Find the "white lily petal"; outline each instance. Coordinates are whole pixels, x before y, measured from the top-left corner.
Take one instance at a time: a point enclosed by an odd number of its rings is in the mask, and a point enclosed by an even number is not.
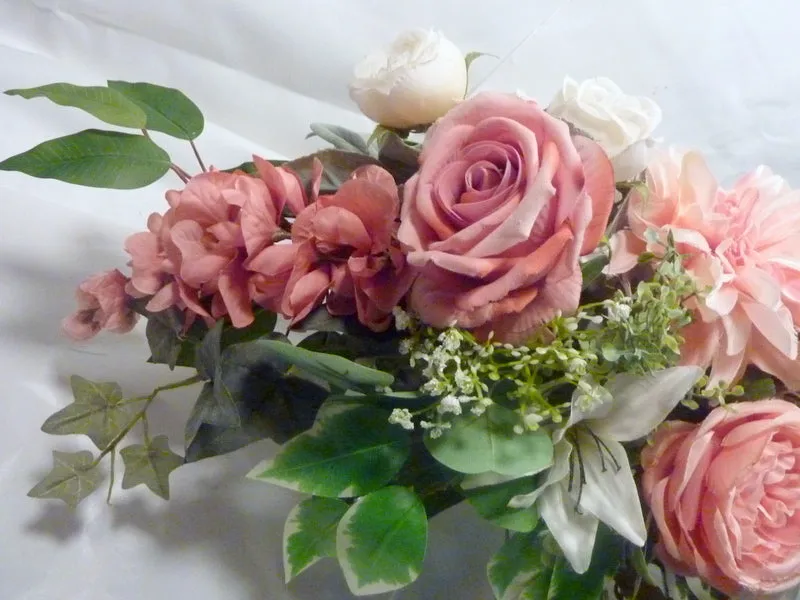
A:
[[[587,571],[590,565],[598,526],[598,519],[590,513],[577,513],[574,500],[568,495],[566,483],[562,482],[548,487],[546,491],[542,494],[537,505],[541,516],[575,572],[581,574]]]
[[[612,410],[613,397],[606,388],[599,386],[593,378],[587,375],[583,377],[572,393],[570,412],[567,422],[553,433],[553,443],[560,443],[567,431],[575,425],[586,420],[596,420],[606,416]],[[600,397],[589,403],[591,407],[587,410],[583,408],[586,404],[582,399],[586,393],[584,386],[600,393]]]
[[[569,442],[563,440],[554,446],[553,464],[548,471],[545,481],[535,490],[526,494],[522,494],[512,497],[508,505],[511,508],[527,508],[533,505],[545,490],[569,476],[570,464],[570,458],[573,448]]]
[[[591,420],[589,427],[601,438],[626,442],[641,438],[646,435],[661,423],[703,374],[703,369],[695,366],[681,366],[666,369],[646,375],[635,376],[623,373],[610,380],[606,385],[614,399],[610,411],[600,419]]]
[[[643,546],[647,535],[637,488],[625,450],[621,444],[611,439],[596,439],[587,431],[580,431],[578,442],[585,480],[580,496],[580,506],[583,511],[592,514],[636,545]]]

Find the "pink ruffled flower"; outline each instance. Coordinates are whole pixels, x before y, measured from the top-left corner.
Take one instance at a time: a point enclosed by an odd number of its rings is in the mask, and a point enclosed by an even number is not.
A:
[[[259,286],[250,267],[282,237],[281,221],[284,205],[299,213],[308,201],[298,177],[290,171],[274,167],[265,160],[254,157],[261,178],[255,178],[243,173],[207,172],[192,178],[183,190],[167,192],[168,209],[164,215],[152,214],[148,220],[148,231],[129,236],[125,246],[131,257],[132,278],[129,287],[130,294],[139,297],[152,296],[146,307],[150,311],[158,312],[173,306],[187,313],[187,322],[198,316],[210,321],[228,315],[234,327],[245,327],[253,321],[252,302],[256,302],[268,308],[276,306],[283,292],[282,286]]]
[[[800,368],[796,328],[800,322],[800,193],[791,190],[784,180],[763,167],[740,179],[731,190],[722,190],[698,153],[690,153],[680,156],[673,154],[661,156],[647,170],[648,194],[632,193],[628,211],[630,229],[612,237],[612,273],[624,272],[633,266],[639,253],[646,250],[657,252],[671,231],[679,250],[686,256],[684,265],[695,278],[702,293],[688,305],[694,310],[694,322],[681,332],[686,340],[681,352],[683,364],[711,365],[711,384],[736,382],[750,363],[777,377],[792,388],[800,387]],[[647,229],[653,230],[660,242],[645,243]]]
[[[577,308],[581,290],[580,256],[594,250],[605,229],[614,196],[614,178],[610,161],[599,146],[585,137],[572,137],[566,124],[544,112],[536,103],[508,94],[481,93],[451,110],[428,131],[420,161],[420,170],[406,183],[399,239],[411,248],[407,261],[420,270],[410,295],[410,306],[425,323],[438,327],[457,326],[474,329],[484,338],[492,330],[499,341],[524,342],[539,325],[560,312],[569,313]]]
[[[294,264],[280,311],[295,323],[301,320],[324,301],[329,312],[334,315],[357,315],[360,322],[375,331],[383,331],[390,325],[392,311],[411,286],[413,273],[406,263],[404,254],[394,236],[399,209],[397,187],[391,175],[380,167],[370,166],[358,170],[352,179],[344,183],[335,194],[321,197],[299,214],[292,227],[292,239],[295,249]],[[288,263],[288,249],[283,262]]]
[[[641,456],[644,472],[641,486],[661,535],[656,549],[662,561],[677,572],[691,576],[698,575],[723,592],[732,596],[744,591],[766,594],[781,592],[800,584],[800,408],[779,398],[716,408],[700,425],[682,422],[668,422],[657,431],[652,445],[644,449]]]
[[[129,297],[125,291],[129,279],[116,269],[91,276],[80,284],[76,292],[78,307],[77,311],[62,322],[62,331],[73,340],[87,340],[93,337],[102,329],[118,333],[126,333],[132,330],[136,323],[138,317],[129,306]]]

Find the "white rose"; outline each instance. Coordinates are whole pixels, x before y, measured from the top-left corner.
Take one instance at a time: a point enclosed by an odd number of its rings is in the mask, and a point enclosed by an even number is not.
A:
[[[387,50],[371,54],[355,67],[353,80],[350,84],[350,95],[365,115],[384,126],[402,129],[433,123],[464,98],[467,82],[467,68],[461,51],[440,33],[433,31],[415,30],[401,34]]]
[[[579,83],[567,76],[561,89],[547,109],[549,113],[570,123],[593,138],[606,152],[614,164],[616,180],[620,181],[633,178],[646,167],[651,148],[656,143],[649,137],[662,118],[661,108],[651,98],[627,95],[612,81],[606,78],[589,79]]]

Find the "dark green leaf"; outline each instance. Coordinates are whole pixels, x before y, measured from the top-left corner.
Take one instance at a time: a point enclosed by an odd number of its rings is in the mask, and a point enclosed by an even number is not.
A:
[[[85,451],[72,453],[52,451],[54,467],[43,480],[28,492],[28,497],[39,498],[54,498],[62,500],[71,508],[75,508],[80,501],[96,490],[103,478],[103,474],[94,467],[94,458],[91,452]]]
[[[427,514],[429,518],[463,501],[464,497],[458,486],[464,476],[446,467],[434,459],[421,442],[421,438],[416,438],[412,444],[410,456],[397,476],[392,480],[391,484],[413,488],[424,504]]]
[[[357,595],[367,595],[383,593],[401,588],[415,581],[421,570],[426,550],[428,522],[423,504],[413,491],[403,487],[391,486],[374,492],[360,499],[351,506],[339,522],[337,533],[337,555],[350,590]]]
[[[287,366],[291,365],[302,371],[319,378],[342,390],[353,389],[373,390],[377,387],[390,387],[394,379],[391,374],[366,367],[337,355],[314,352],[283,342],[272,340],[258,340],[244,344],[240,344],[241,352],[248,354],[251,360],[261,360],[267,362],[273,362]]]
[[[604,268],[609,264],[610,257],[606,247],[603,247],[589,256],[584,258],[581,262],[582,279],[583,281],[582,285],[583,289],[587,288],[601,276]]]
[[[420,151],[416,148],[411,146],[398,135],[394,132],[388,130],[379,136],[379,149],[378,157],[380,162],[393,176],[398,184],[405,183],[411,176],[415,174],[419,167],[418,163]]]
[[[204,128],[204,119],[201,111],[188,97],[179,90],[147,83],[133,83],[121,81],[108,81],[109,88],[120,93],[139,106],[146,116],[146,124],[138,127],[145,127],[150,130],[162,132],[179,139],[192,140],[198,137]]]
[[[145,113],[136,103],[132,102],[119,92],[105,87],[93,86],[81,86],[65,83],[54,83],[35,88],[7,90],[4,94],[18,96],[28,99],[40,97],[44,97],[59,105],[78,108],[109,124],[137,129],[141,129],[145,127],[147,120]]]
[[[491,471],[504,475],[519,476],[536,473],[543,470],[552,464],[553,446],[549,436],[545,431],[527,431],[521,434],[514,433],[514,426],[520,423],[519,415],[514,411],[493,403],[481,416],[468,413],[455,418],[450,429],[446,429],[439,438],[426,437],[425,443],[432,455],[443,464],[459,472],[470,474]]]
[[[371,157],[358,153],[332,149],[322,151],[287,162],[283,166],[291,169],[296,172],[302,181],[307,184],[311,180],[313,163],[315,157],[322,163],[323,171],[320,190],[324,193],[330,193],[336,191],[344,181],[350,178],[353,172],[359,167],[372,164],[380,164],[377,160]]]
[[[254,321],[246,327],[242,328],[236,328],[229,324],[223,330],[221,342],[223,349],[234,344],[252,341],[266,337],[273,332],[277,322],[277,315],[273,312],[259,308],[254,311]]]
[[[348,328],[344,317],[331,315],[325,305],[316,308],[304,319],[298,323],[293,328],[294,331],[305,332],[315,331],[320,332],[345,332]]]
[[[777,392],[774,380],[768,377],[761,377],[757,379],[745,379],[742,383],[744,391],[743,398],[751,401],[777,397]]]
[[[470,503],[482,517],[498,526],[509,530],[521,532],[530,532],[535,528],[539,520],[539,516],[535,506],[519,509],[509,508],[508,504],[513,497],[517,495],[531,493],[535,488],[534,477],[524,477],[495,485],[465,489],[464,493]]]
[[[255,176],[258,176],[258,171],[253,161],[246,161],[235,167],[222,170],[231,173],[238,171],[242,171],[247,174]],[[274,167],[282,166],[289,161],[284,160],[274,159],[269,159],[269,161]]]
[[[366,141],[363,135],[339,126],[335,125],[320,123],[313,123],[309,126],[312,132],[307,137],[317,136],[334,146],[336,149],[368,155],[370,154]]]
[[[343,405],[338,409],[334,408],[326,412],[308,432],[301,434],[287,443],[273,460],[266,461],[252,470],[249,477],[270,482],[295,490],[326,497],[349,497],[362,495],[385,485],[399,472],[409,455],[409,436],[404,430],[388,422],[389,411],[369,406]]]
[[[349,507],[347,503],[339,499],[312,497],[300,502],[290,513],[285,524],[283,540],[283,558],[286,583],[323,557],[336,557],[336,534],[338,523]]]
[[[121,450],[120,454],[124,462],[125,468],[122,484],[123,490],[142,484],[146,485],[151,491],[165,500],[169,500],[169,476],[171,472],[183,464],[183,458],[171,451],[167,437],[163,435],[153,438],[149,443],[132,445]]]
[[[78,133],[47,141],[27,151],[0,162],[0,170],[21,172],[34,177],[54,179],[82,186],[118,189],[131,189],[143,187],[156,181],[167,172],[171,164],[169,155],[144,136],[117,132],[94,130],[86,130]]]
[[[108,382],[94,382],[73,374],[70,380],[74,402],[49,417],[42,426],[42,431],[53,435],[86,434],[100,450],[104,450],[123,430],[143,407],[146,400],[141,400],[133,402],[124,400],[119,384]]]
[[[176,366],[194,367],[196,363],[196,346],[203,338],[207,331],[206,326],[199,319],[192,325],[188,332],[184,332],[183,318],[180,312],[173,308],[153,313],[148,311],[144,308],[147,298],[144,302],[134,303],[132,308],[147,318],[146,335],[151,354],[149,362],[160,364],[165,364],[172,369]]]
[[[214,378],[218,366],[220,362],[222,347],[221,343],[224,324],[224,321],[220,320],[207,332],[203,339],[196,347],[196,356],[195,365],[199,375],[204,379],[209,380]]]

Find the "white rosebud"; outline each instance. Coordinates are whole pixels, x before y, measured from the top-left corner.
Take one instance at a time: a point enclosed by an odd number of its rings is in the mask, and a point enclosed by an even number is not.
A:
[[[371,54],[356,66],[353,79],[350,84],[350,95],[367,117],[387,127],[403,129],[432,123],[448,111],[464,98],[467,81],[467,69],[463,55],[457,47],[440,33],[435,31],[413,30],[399,35],[388,49]]]
[[[647,166],[651,148],[655,143],[650,136],[661,120],[662,112],[657,103],[650,98],[625,94],[612,80],[602,77],[589,79],[580,83],[568,77],[564,81],[561,91],[555,96],[547,110],[551,114],[568,122],[591,137],[602,147],[611,159],[614,166],[616,180],[621,181],[634,178]]]

